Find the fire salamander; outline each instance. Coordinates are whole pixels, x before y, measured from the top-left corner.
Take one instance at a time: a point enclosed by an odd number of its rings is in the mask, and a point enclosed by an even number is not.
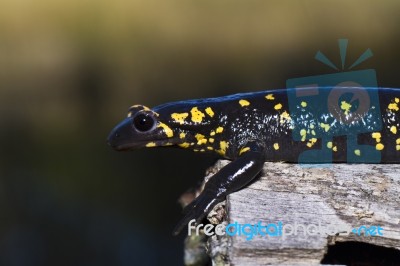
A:
[[[151,108],[141,105],[134,105],[129,109],[128,116],[109,134],[108,143],[116,150],[129,150],[144,147],[175,146],[199,152],[216,152],[220,157],[233,161],[210,178],[201,194],[185,208],[185,215],[174,230],[178,234],[190,220],[195,219],[198,224],[218,202],[223,201],[227,195],[244,187],[256,177],[262,169],[264,161],[279,161],[299,163],[334,163],[338,162],[357,163],[400,163],[400,89],[347,87],[309,88],[287,89],[238,94],[223,97],[173,102]]]

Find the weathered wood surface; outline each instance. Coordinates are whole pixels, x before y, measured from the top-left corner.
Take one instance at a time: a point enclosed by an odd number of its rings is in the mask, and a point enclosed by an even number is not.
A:
[[[208,239],[208,251],[216,265],[319,265],[329,245],[345,241],[355,241],[369,243],[385,247],[400,249],[400,165],[379,164],[358,164],[304,165],[281,163],[265,163],[263,171],[259,179],[251,184],[246,188],[228,196],[225,209],[227,216],[221,222],[221,205],[207,217],[213,224],[220,223],[256,224],[260,221],[264,224],[281,222],[285,224],[319,225],[326,230],[329,226],[342,229],[334,235],[321,234],[307,235],[299,228],[298,235],[278,236],[256,236],[248,242],[244,236],[213,236]],[[381,226],[383,236],[368,236],[345,232],[362,225],[373,226]],[[215,173],[229,161],[219,161],[211,171]]]

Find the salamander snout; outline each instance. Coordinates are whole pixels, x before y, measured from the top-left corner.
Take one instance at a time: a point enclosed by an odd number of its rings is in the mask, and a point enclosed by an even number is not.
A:
[[[114,130],[108,135],[107,140],[107,144],[110,146],[114,149],[116,149],[118,141],[119,140],[121,136],[119,132],[116,132],[116,130]]]
[[[129,145],[132,140],[131,123],[131,119],[127,118],[115,127],[110,133],[107,139],[107,143],[114,149],[119,151],[120,150],[127,150],[127,149]]]
[[[107,138],[107,144],[113,148],[116,146],[115,143],[115,141],[119,139],[120,135],[118,132],[111,132]]]

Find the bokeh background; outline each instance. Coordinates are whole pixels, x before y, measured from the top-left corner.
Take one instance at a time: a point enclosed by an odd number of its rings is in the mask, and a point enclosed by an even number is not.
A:
[[[183,256],[183,236],[171,237],[173,227],[180,217],[179,196],[200,181],[206,168],[214,162],[215,157],[174,149],[147,149],[124,153],[113,152],[106,144],[106,137],[115,124],[125,116],[129,106],[140,103],[151,106],[174,100],[220,96],[227,94],[285,87],[286,79],[338,72],[313,59],[319,49],[336,64],[341,65],[337,40],[346,37],[349,43],[346,62],[352,63],[369,47],[375,55],[353,70],[375,68],[379,86],[399,87],[400,31],[400,2],[395,0],[375,1],[249,1],[221,0],[217,1],[91,0],[1,0],[0,15],[0,265],[181,265]]]

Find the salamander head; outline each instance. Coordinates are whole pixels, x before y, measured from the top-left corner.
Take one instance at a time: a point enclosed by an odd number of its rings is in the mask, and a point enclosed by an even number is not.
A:
[[[181,148],[188,149],[201,152],[206,151],[216,151],[219,155],[224,155],[228,146],[228,140],[224,138],[224,124],[220,121],[225,121],[226,117],[217,116],[218,110],[211,107],[209,102],[204,103],[200,100],[192,101],[174,102],[158,106],[151,109],[142,105],[134,105],[129,110],[128,117],[125,119],[113,129],[108,138],[108,142],[111,147],[118,151],[135,149],[143,147],[177,146]]]
[[[176,144],[179,138],[171,128],[165,122],[161,121],[159,113],[153,111],[147,107],[142,105],[134,105],[129,110],[127,118],[125,119],[114,128],[108,137],[108,142],[110,146],[116,150],[129,150],[144,147],[168,146],[171,145]]]

